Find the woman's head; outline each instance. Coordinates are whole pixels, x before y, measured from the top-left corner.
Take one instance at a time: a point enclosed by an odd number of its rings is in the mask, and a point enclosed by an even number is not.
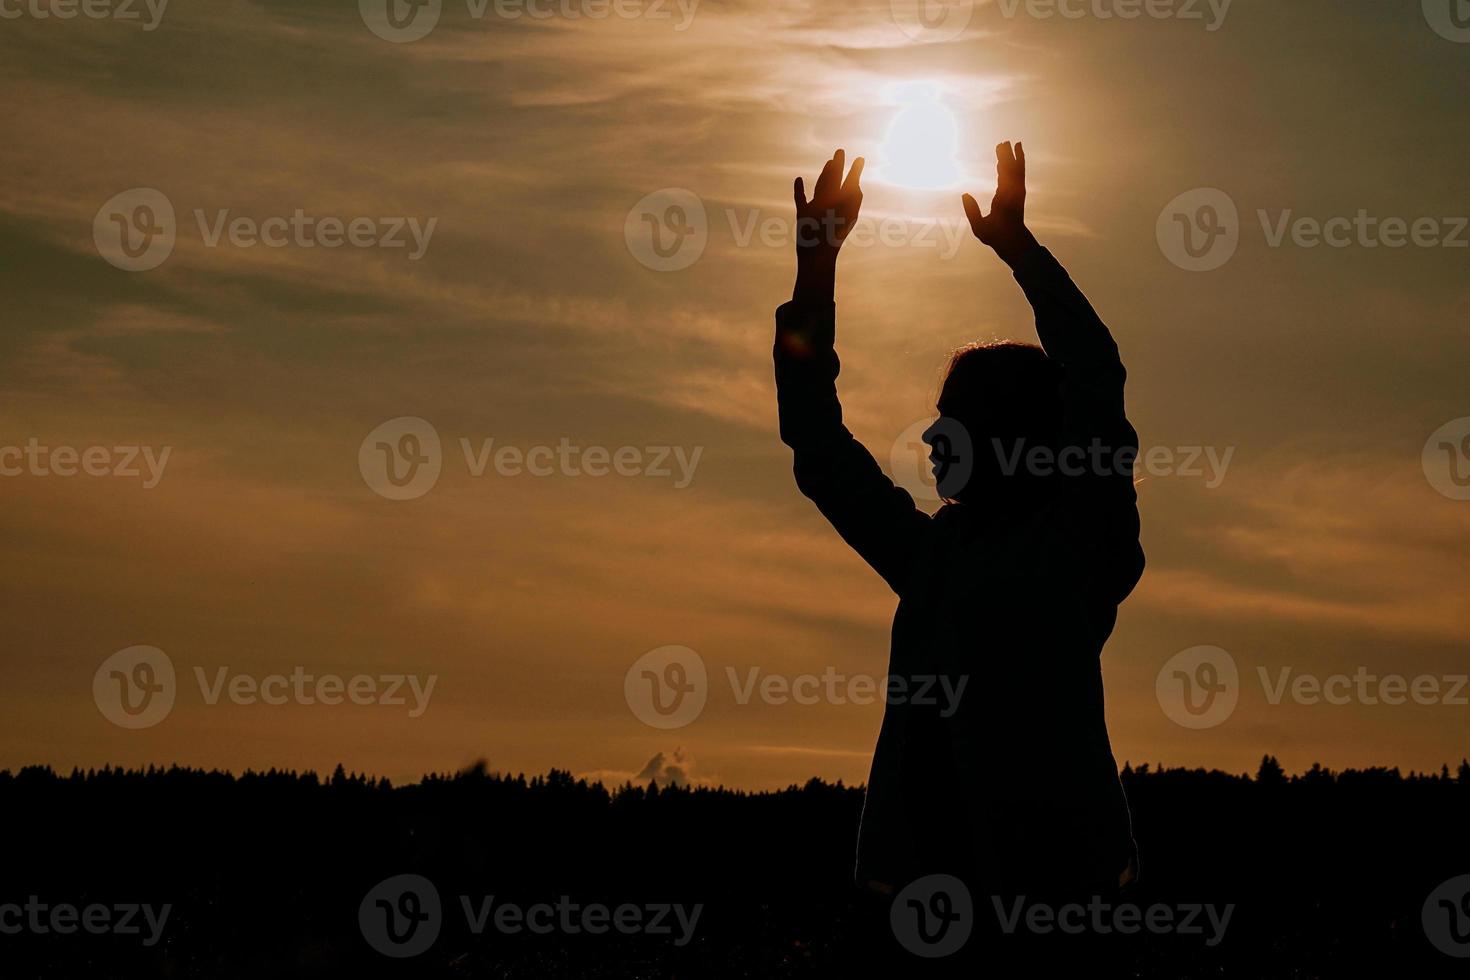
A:
[[[1061,369],[1039,346],[1015,342],[970,345],[953,352],[936,406],[941,417],[924,433],[940,494],[948,500],[978,501],[1007,491],[1034,488],[1043,475],[1029,470],[1025,455],[1038,446],[1056,454],[1062,422]]]

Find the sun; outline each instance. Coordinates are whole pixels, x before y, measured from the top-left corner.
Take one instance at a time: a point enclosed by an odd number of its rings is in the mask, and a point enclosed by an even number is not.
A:
[[[873,176],[889,184],[911,189],[943,189],[958,186],[963,176],[957,160],[959,137],[958,123],[945,101],[945,89],[940,83],[932,81],[914,81],[894,85],[886,92],[889,101],[898,106],[881,148],[881,158]]]

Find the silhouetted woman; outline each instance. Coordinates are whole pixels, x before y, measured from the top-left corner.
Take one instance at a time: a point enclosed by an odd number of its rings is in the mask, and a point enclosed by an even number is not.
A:
[[[1132,472],[1138,439],[1124,413],[1124,367],[1108,330],[1064,270],[1024,225],[1025,157],[1022,147],[998,146],[998,188],[988,216],[968,193],[962,199],[974,233],[1010,267],[1033,308],[1041,346],[1013,343],[965,347],[953,355],[937,406],[941,419],[925,433],[944,506],[931,518],[891,481],[844,426],[836,389],[834,278],[839,249],[859,213],[861,157],[844,179],[842,149],[825,165],[809,202],[797,178],[798,272],[792,300],[778,309],[774,354],[782,440],[794,450],[796,485],[900,598],[892,630],[890,675],[904,680],[905,698],[890,697],[876,747],[859,836],[857,879],[875,892],[894,895],[922,876],[948,873],[967,883],[980,924],[998,917],[993,895],[1055,900],[1113,895],[1135,875],[1136,861],[1129,812],[1106,729],[1099,657],[1121,603],[1139,581],[1144,565]],[[938,675],[965,685],[956,705],[942,703]],[[928,679],[929,698],[915,699]]]

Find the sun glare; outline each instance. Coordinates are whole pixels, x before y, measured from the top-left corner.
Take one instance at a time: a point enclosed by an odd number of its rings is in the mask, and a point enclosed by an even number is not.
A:
[[[882,158],[874,176],[887,183],[914,189],[939,189],[953,187],[959,183],[962,175],[957,160],[959,137],[958,125],[944,98],[944,89],[938,82],[916,81],[893,86],[887,94],[898,107],[882,146]]]

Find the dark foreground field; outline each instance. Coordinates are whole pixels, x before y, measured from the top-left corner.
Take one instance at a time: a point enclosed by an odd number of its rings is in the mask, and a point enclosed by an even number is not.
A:
[[[876,920],[862,918],[849,875],[862,791],[815,781],[780,792],[749,794],[707,789],[605,789],[557,772],[532,779],[476,771],[399,787],[344,775],[107,771],[59,776],[43,768],[0,774],[7,848],[0,884],[0,973],[7,977],[485,977],[786,977],[867,975],[853,960]],[[1470,975],[1470,934],[1470,899],[1455,878],[1470,874],[1470,771],[1421,776],[1378,770],[1283,777],[1269,762],[1255,778],[1202,771],[1124,771],[1146,872],[1132,903],[1171,909],[1176,922],[1193,906],[1233,907],[1224,932],[1141,931],[1126,948],[1132,974],[1144,977],[1424,977]]]

